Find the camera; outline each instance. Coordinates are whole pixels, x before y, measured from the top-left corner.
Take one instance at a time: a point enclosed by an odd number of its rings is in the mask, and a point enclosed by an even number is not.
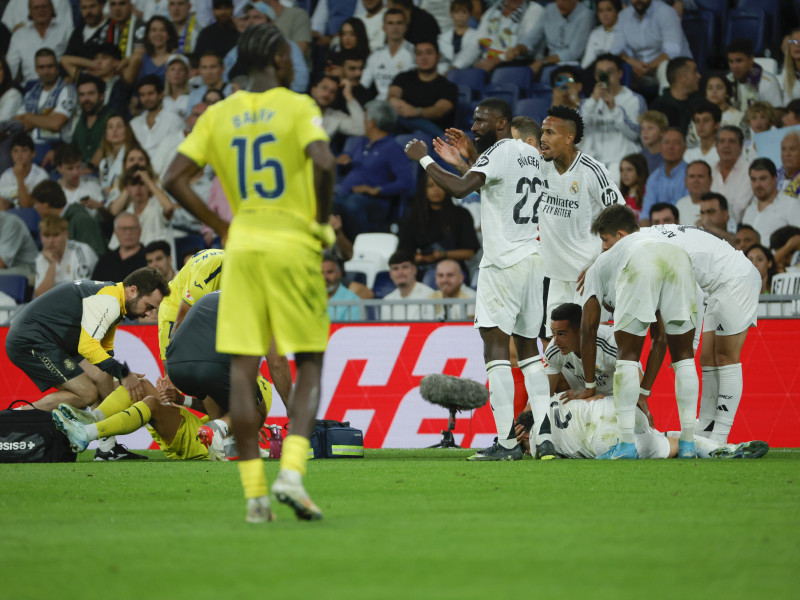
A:
[[[604,71],[602,71],[598,73],[597,78],[598,82],[607,87],[609,86],[609,80],[610,76],[608,72]]]

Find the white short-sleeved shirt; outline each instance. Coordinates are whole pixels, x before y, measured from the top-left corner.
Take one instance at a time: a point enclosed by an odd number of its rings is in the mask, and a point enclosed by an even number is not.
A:
[[[69,190],[62,186],[68,205],[71,204],[79,203],[81,199],[87,196],[99,202],[104,202],[104,196],[98,180],[94,177],[88,176],[82,176],[77,188],[73,190]]]
[[[7,54],[7,62],[12,73],[15,77],[17,72],[21,67],[23,82],[32,81],[37,79],[35,68],[35,53],[42,48],[48,48],[54,51],[59,61],[66,49],[73,27],[73,23],[60,18],[53,18],[43,38],[30,21],[12,34]]]
[[[54,285],[66,282],[89,278],[99,258],[88,244],[68,239],[63,257],[56,267]],[[35,287],[39,286],[44,278],[50,264],[40,252],[36,259],[36,270]]]
[[[659,225],[640,229],[642,237],[655,241],[666,242],[683,249],[689,256],[697,283],[706,294],[711,294],[725,284],[737,278],[747,275],[752,268],[752,264],[741,251],[735,250],[731,245],[710,233],[696,227],[683,225]]]
[[[597,332],[596,343],[597,351],[595,369],[595,378],[598,394],[613,394],[613,378],[617,356],[617,346],[615,340],[613,328],[607,325],[600,325]],[[573,352],[564,355],[552,342],[545,353],[547,363],[544,369],[548,375],[562,374],[572,390],[584,390],[585,379],[581,359]]]
[[[625,202],[616,184],[611,178],[604,165],[586,154],[579,151],[574,161],[563,174],[559,174],[553,162],[546,163],[542,170],[545,182],[545,188],[539,208],[539,220],[540,238],[546,277],[564,281],[576,281],[581,272],[590,266],[601,252],[601,239],[590,233],[591,223],[606,206]]]
[[[742,218],[742,223],[750,225],[760,234],[762,242],[768,242],[773,232],[784,226],[789,225],[800,226],[800,199],[794,198],[785,194],[779,193],[772,202],[763,211],[759,211],[758,201],[754,200],[746,209]]]
[[[383,100],[387,98],[389,88],[393,80],[398,74],[415,68],[414,48],[409,42],[404,41],[393,56],[388,47],[384,46],[376,50],[368,57],[360,82],[364,88],[369,88],[374,82],[377,92],[377,98]]]
[[[708,153],[703,154],[701,146],[698,145],[694,147],[687,149],[683,157],[683,161],[687,163],[687,165],[694,161],[701,160],[705,162],[713,169],[719,162],[719,156],[715,146],[712,146]]]
[[[13,167],[10,167],[0,175],[0,197],[10,201],[16,200],[19,196],[18,184],[16,176],[13,171]],[[25,185],[29,193],[39,183],[49,179],[47,172],[35,163],[31,165],[31,170],[24,180]]]
[[[417,304],[410,304],[406,306],[398,305],[381,307],[381,320],[387,321],[392,320],[405,321],[434,320],[434,306],[430,304],[423,305]],[[399,289],[393,291],[385,296],[384,300],[404,300],[408,301],[419,300],[428,300],[434,292],[432,288],[420,282],[416,282],[410,294],[405,297],[401,296]]]
[[[507,138],[498,141],[478,158],[470,170],[485,175],[485,182],[481,190],[481,224],[483,235],[483,256],[480,267],[492,265],[501,268],[510,267],[531,254],[538,252],[538,206],[542,188],[541,168],[542,160],[538,150],[521,141]]]
[[[142,213],[137,215],[140,223],[141,231],[140,243],[145,246],[154,241],[165,241],[169,243],[172,248],[171,256],[175,257],[173,232],[170,227],[170,223],[164,215],[163,208],[156,198],[151,197]],[[108,247],[112,250],[119,248],[119,242],[115,234],[112,237]],[[136,213],[132,202],[125,211],[134,214]]]

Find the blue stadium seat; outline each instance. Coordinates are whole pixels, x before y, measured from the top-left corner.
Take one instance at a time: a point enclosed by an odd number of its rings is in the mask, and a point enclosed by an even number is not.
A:
[[[430,287],[434,290],[438,290],[438,287],[436,283],[436,272],[435,267],[426,271],[423,276],[422,283]]]
[[[765,14],[762,10],[752,9],[736,9],[729,12],[724,44],[729,44],[733,39],[746,38],[752,41],[755,54],[759,54],[763,50],[766,21]]]
[[[705,73],[708,62],[708,58],[712,52],[715,36],[714,15],[710,11],[704,10],[705,11],[689,12],[685,12],[682,22],[683,29],[690,46],[692,53],[701,73]]]
[[[473,99],[477,98],[481,95],[486,79],[486,72],[481,69],[473,68],[451,70],[446,77],[452,82],[458,85],[467,85],[473,92]]]
[[[473,97],[472,93],[472,89],[468,86],[464,84],[458,84],[458,88],[459,92],[458,97],[458,104],[467,104],[471,102]]]
[[[533,73],[529,67],[525,66],[508,67],[498,68],[493,72],[490,80],[490,84],[514,84],[519,88],[521,96],[525,97],[529,96],[532,88],[532,77]]]
[[[503,83],[501,84],[489,84],[484,89],[484,97],[494,97],[503,99],[513,107],[516,102],[521,96],[519,87],[511,83]]]
[[[27,277],[23,275],[4,275],[0,274],[0,291],[11,296],[19,304],[25,303],[28,284]]]
[[[522,99],[517,102],[514,108],[514,116],[527,116],[532,118],[540,124],[546,116],[547,110],[550,106],[551,102],[551,98],[549,94],[547,95],[543,94],[541,95]]]
[[[381,299],[393,291],[396,287],[393,282],[392,282],[388,271],[382,271],[376,274],[375,282],[373,286],[373,291],[376,299]]]
[[[188,250],[195,248],[205,249],[206,246],[204,237],[199,234],[192,234],[177,238],[176,237],[175,242],[176,261],[179,261],[183,253]]]
[[[477,101],[472,101],[468,103],[459,103],[456,109],[454,121],[455,127],[464,131],[468,131],[471,127],[473,123],[473,118],[474,110],[478,103]]]
[[[722,32],[727,22],[727,17],[729,8],[730,0],[694,0],[698,10],[711,12],[714,16],[715,28],[716,32]]]
[[[780,0],[746,0],[740,3],[739,8],[747,10],[760,10],[764,12],[766,17],[766,22],[765,39],[777,41],[780,30]]]
[[[7,214],[13,214],[20,218],[26,225],[31,232],[36,237],[38,235],[40,218],[39,213],[33,208],[15,208],[7,210]]]

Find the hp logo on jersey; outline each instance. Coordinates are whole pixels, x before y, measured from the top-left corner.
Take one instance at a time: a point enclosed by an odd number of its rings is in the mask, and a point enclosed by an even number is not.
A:
[[[617,192],[613,188],[609,187],[604,190],[601,196],[602,204],[607,207],[611,205],[617,203],[618,197]]]

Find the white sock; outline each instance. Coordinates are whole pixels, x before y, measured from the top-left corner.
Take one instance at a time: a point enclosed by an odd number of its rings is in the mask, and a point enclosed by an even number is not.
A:
[[[98,430],[96,424],[90,424],[85,426],[85,430],[90,441],[97,440],[99,435]]]
[[[621,442],[634,443],[635,410],[637,405],[639,384],[639,363],[633,361],[617,360],[615,365],[614,384],[614,401]]]
[[[743,388],[742,365],[739,363],[718,367],[718,373],[719,389],[714,428],[709,439],[721,445],[726,443],[742,396]]]
[[[98,441],[98,448],[103,452],[107,452],[112,450],[116,444],[116,436],[110,436],[112,437],[100,438]]]
[[[531,441],[533,448],[537,445],[550,438],[550,433],[540,433],[539,429],[548,413],[550,397],[550,387],[549,380],[544,370],[540,356],[529,358],[518,362],[524,376],[525,386],[529,397],[534,421],[534,427],[531,432],[534,436]]]
[[[223,438],[227,437],[229,433],[228,429],[228,425],[225,421],[220,419],[216,419],[208,423],[211,427],[220,433]]]
[[[485,363],[488,377],[490,397],[490,403],[496,425],[499,444],[507,449],[513,448],[517,443],[514,433],[514,382],[511,370],[510,360],[496,360]]]
[[[709,437],[712,431],[706,431],[715,418],[717,404],[718,390],[718,370],[716,366],[702,366],[702,394],[700,400],[700,408],[696,431],[698,436]]]
[[[102,411],[98,409],[88,409],[91,414],[96,418],[96,421],[100,421],[105,419],[106,417]]]
[[[711,458],[713,453],[720,445],[704,437],[695,434],[694,442],[695,440],[695,450],[698,458]]]
[[[675,374],[675,391],[681,427],[680,441],[694,441],[696,425],[699,390],[700,386],[693,358],[671,363]]]

